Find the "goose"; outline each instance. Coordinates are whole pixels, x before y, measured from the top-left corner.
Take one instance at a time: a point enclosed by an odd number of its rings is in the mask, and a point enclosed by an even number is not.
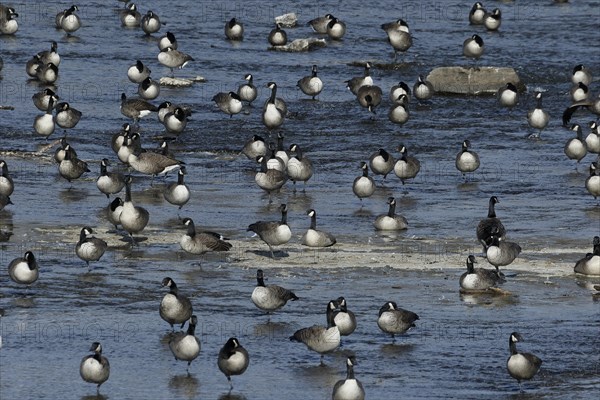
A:
[[[34,120],[33,126],[36,133],[47,138],[54,132],[55,128],[55,118],[52,112],[54,107],[54,102],[53,98],[48,98],[48,105],[45,113],[40,115],[36,116]]]
[[[0,159],[0,195],[8,197],[13,193],[14,189],[14,181],[10,175],[7,163],[3,160]]]
[[[50,99],[51,97],[55,105],[59,99],[59,98],[53,90],[49,88],[46,88],[39,92],[34,94],[32,97],[33,102],[36,108],[41,111],[47,111]]]
[[[164,120],[166,115],[175,111],[176,106],[174,105],[169,101],[163,101],[158,107],[157,114],[159,122],[163,123],[164,125]]]
[[[589,174],[585,182],[585,186],[588,192],[596,199],[600,196],[600,175],[598,175],[598,167],[596,162],[590,163]]]
[[[71,146],[68,144],[65,148],[65,158],[60,162],[59,167],[59,174],[70,182],[75,179],[77,179],[82,176],[86,172],[90,172],[86,162],[83,161],[76,157],[74,157],[70,151]]]
[[[364,72],[363,76],[358,77],[354,77],[347,81],[346,82],[348,89],[355,95],[357,95],[358,91],[362,86],[366,86],[373,85],[373,80],[370,75],[371,63],[366,61],[364,68]]]
[[[131,131],[131,125],[128,123],[124,123],[120,131],[114,134],[111,138],[111,148],[117,155],[119,150],[125,143]]]
[[[281,160],[286,168],[290,158],[290,156],[286,150],[284,148],[283,141],[285,137],[284,136],[281,132],[277,132],[277,142],[276,151],[274,155],[276,157]]]
[[[181,237],[180,244],[181,248],[188,253],[193,254],[202,254],[213,251],[229,251],[232,247],[232,246],[223,235],[214,232],[202,231],[197,231],[193,221],[191,218],[184,218],[182,222],[187,228],[187,233]]]
[[[120,222],[120,216],[122,212],[124,203],[120,197],[116,197],[107,207],[107,218],[110,223],[114,225],[116,230]]]
[[[125,178],[123,174],[116,172],[108,172],[107,167],[109,164],[109,160],[105,158],[101,160],[100,169],[100,176],[96,179],[96,184],[99,190],[109,198],[110,194],[115,194],[120,192],[124,188],[125,184]]]
[[[327,26],[329,23],[334,17],[330,14],[326,14],[325,16],[318,17],[308,21],[307,25],[311,27],[315,33],[324,34],[328,33],[327,32]]]
[[[600,93],[595,100],[590,100],[575,102],[564,111],[562,117],[564,126],[568,126],[568,125],[573,114],[576,111],[580,108],[586,108],[591,112],[595,114],[600,116]]]
[[[345,336],[352,334],[355,330],[357,326],[356,318],[354,313],[347,308],[347,303],[345,298],[341,296],[336,300],[336,304],[338,308],[334,312],[334,321],[340,332],[340,335]]]
[[[142,151],[141,142],[141,138],[139,133],[135,132],[136,133],[131,133],[126,135],[123,143],[119,149],[117,155],[120,161],[128,165],[129,155],[133,153]]]
[[[487,30],[490,31],[497,31],[499,28],[501,24],[501,10],[497,8],[496,8],[490,13],[486,13],[483,23]]]
[[[315,100],[315,97],[320,94],[323,88],[323,83],[321,79],[317,75],[317,65],[313,65],[311,75],[304,77],[297,82],[297,87],[299,87],[303,93],[307,95],[312,96],[312,100]]]
[[[149,10],[141,19],[141,24],[142,30],[147,34],[145,35],[150,35],[159,31],[161,27],[161,22],[159,16],[154,13],[153,11]]]
[[[265,311],[268,314],[281,308],[289,301],[295,301],[299,299],[294,292],[277,285],[265,285],[264,280],[264,273],[262,269],[258,269],[256,274],[257,284],[251,295],[251,299],[255,306],[261,310]]]
[[[185,110],[181,107],[175,107],[172,112],[168,112],[168,113],[164,115],[163,123],[168,133],[176,134],[180,134],[186,128],[188,119],[187,120],[188,115]],[[160,113],[159,118],[160,120]]]
[[[18,28],[18,22],[16,19],[19,15],[14,8],[10,7],[6,7],[2,16],[0,16],[0,33],[6,35],[12,35],[17,32]]]
[[[227,114],[231,117],[235,114],[241,113],[242,107],[242,103],[241,99],[237,93],[231,91],[226,93],[224,92],[217,93],[212,99],[216,104],[221,111]]]
[[[421,75],[420,74],[417,81],[413,87],[413,93],[415,97],[419,100],[419,102],[430,99],[434,93],[434,89],[432,84]]]
[[[68,10],[69,9],[63,9],[62,11],[58,12],[55,16],[55,28],[58,29],[62,29],[61,24],[65,14]],[[77,7],[78,6],[73,5],[73,7]]]
[[[346,27],[345,23],[337,18],[333,17],[327,25],[327,30],[326,32],[329,37],[334,40],[341,40],[344,35],[346,31]]]
[[[591,121],[589,125],[591,131],[586,137],[585,141],[587,148],[590,153],[600,154],[600,125],[594,121]]]
[[[297,330],[290,338],[291,341],[300,342],[305,344],[307,348],[320,354],[320,362],[323,364],[324,355],[333,351],[339,347],[341,338],[339,329],[335,323],[334,316],[336,305],[334,300],[328,302],[326,314],[327,320],[327,326],[315,325]]]
[[[177,205],[180,209],[189,201],[190,197],[190,191],[184,181],[184,177],[186,173],[186,169],[185,166],[181,166],[178,172],[178,177],[177,181],[170,184],[166,187],[163,193],[164,197],[170,204]]]
[[[23,257],[16,258],[11,261],[8,267],[9,276],[14,282],[19,284],[30,285],[38,279],[39,275],[39,268],[35,255],[30,251],[26,251]]]
[[[7,196],[0,194],[0,211],[4,209],[7,205],[12,204],[13,204],[9,196]]]
[[[247,74],[244,78],[246,81],[246,83],[239,85],[237,93],[241,100],[248,102],[249,106],[257,97],[258,93],[257,89],[253,83],[253,74]]]
[[[388,41],[394,50],[394,63],[396,60],[398,52],[406,52],[412,45],[412,37],[410,33],[409,28],[406,22],[402,19],[395,20],[397,21],[382,24],[381,27],[386,33],[388,38]]]
[[[188,371],[192,361],[198,357],[201,349],[201,342],[195,335],[195,329],[197,325],[197,317],[193,314],[189,319],[187,332],[178,332],[172,335],[169,341],[169,347],[176,360],[187,361],[187,367],[186,371]]]
[[[343,379],[336,382],[333,389],[332,400],[364,400],[365,396],[365,390],[360,380],[356,379],[354,375],[354,366],[357,365],[355,356],[349,356],[346,361],[346,379]]]
[[[316,229],[316,212],[313,208],[307,211],[307,215],[311,217],[311,223],[309,228],[302,238],[301,241],[302,244],[309,247],[329,247],[335,244],[336,240],[334,236],[329,233]]]
[[[516,378],[521,388],[521,380],[529,380],[533,378],[540,368],[542,364],[542,360],[536,356],[530,353],[522,353],[517,351],[516,343],[524,341],[521,335],[517,332],[512,332],[509,338],[509,348],[511,354],[507,361],[507,369],[510,376]]]
[[[504,238],[506,231],[500,219],[496,217],[495,208],[495,204],[499,203],[497,196],[491,196],[489,200],[488,213],[487,218],[481,220],[476,229],[477,239],[483,246],[485,253],[487,248],[487,243],[492,235],[496,236],[500,239]]]
[[[158,44],[159,51],[161,51],[169,47],[173,49],[177,49],[178,47],[178,43],[175,36],[172,32],[168,31],[167,30],[166,34],[159,39]]]
[[[291,238],[291,231],[289,226],[287,223],[287,215],[288,209],[286,204],[282,204],[280,207],[281,215],[281,221],[259,221],[249,225],[246,231],[251,231],[258,235],[268,246],[271,254],[271,258],[275,259],[272,245],[273,247],[287,243]]]
[[[181,69],[185,67],[190,61],[195,61],[193,57],[176,49],[170,48],[172,47],[167,47],[159,52],[157,57],[159,62],[166,67],[170,68],[171,72],[171,76],[174,77],[174,69],[177,68]]]
[[[241,153],[245,155],[248,159],[256,161],[259,156],[266,156],[267,151],[267,147],[263,138],[257,135],[253,135],[251,139],[246,142],[242,149]]]
[[[375,189],[375,184],[373,178],[368,175],[368,167],[365,162],[361,162],[360,167],[362,171],[362,175],[354,179],[353,186],[353,191],[356,196],[362,201],[363,198],[370,197],[374,193]]]
[[[390,91],[389,96],[390,101],[395,102],[399,101],[398,100],[400,95],[404,94],[407,98],[407,100],[410,100],[411,93],[411,89],[410,88],[405,82],[401,81],[399,83],[391,87]]]
[[[133,3],[127,4],[125,9],[120,12],[120,18],[122,26],[129,28],[139,27],[141,22],[141,14],[137,10],[137,6]]]
[[[143,174],[152,175],[153,177],[160,174],[165,174],[174,169],[178,168],[184,163],[180,161],[161,154],[150,151],[144,151],[144,149],[135,151],[128,156],[128,163],[134,170]]]
[[[388,119],[392,122],[396,124],[402,125],[408,121],[410,115],[409,110],[409,97],[405,94],[400,94],[390,107],[388,114]]]
[[[76,245],[76,255],[82,260],[86,262],[88,269],[90,269],[90,261],[98,261],[104,254],[107,248],[107,244],[104,240],[91,236],[90,236],[93,232],[92,228],[86,226],[81,229],[79,240]]]
[[[192,316],[193,311],[191,302],[187,297],[179,293],[176,283],[169,277],[165,277],[162,281],[162,287],[169,287],[169,293],[165,294],[160,304],[159,313],[162,319],[170,324],[171,328],[174,329],[174,324],[181,324],[181,329],[185,324],[185,322],[189,320]]]
[[[276,149],[274,143],[270,143],[268,147],[267,162],[267,169],[274,169],[285,173],[286,168],[286,164],[283,159],[276,156]]]
[[[420,319],[416,313],[399,308],[395,302],[391,301],[385,303],[380,309],[377,323],[379,327],[383,332],[391,334],[393,340],[396,334],[403,334],[411,328],[416,326],[415,321]]]
[[[463,55],[468,58],[474,59],[475,60],[479,59],[482,55],[484,51],[484,43],[482,38],[479,35],[475,34],[463,42]]]
[[[369,161],[369,166],[373,174],[379,175],[383,175],[384,181],[387,175],[394,169],[395,160],[385,149],[381,148],[370,156]]]
[[[590,71],[587,67],[582,64],[577,64],[573,69],[571,77],[571,82],[575,85],[579,83],[582,83],[587,86],[592,82],[592,75]]]
[[[93,342],[89,350],[95,354],[84,356],[81,362],[79,370],[81,378],[86,382],[92,383],[97,385],[97,392],[99,395],[99,390],[101,385],[108,380],[110,373],[110,367],[108,359],[102,355],[102,345],[98,342]]]
[[[466,178],[466,174],[476,171],[480,165],[480,161],[479,157],[477,153],[469,149],[471,146],[470,140],[467,139],[463,141],[462,146],[460,152],[456,155],[455,166]]]
[[[483,6],[481,2],[476,2],[472,7],[469,13],[469,23],[472,25],[483,25],[483,23],[486,13],[486,11]]]
[[[59,53],[58,55],[57,49],[58,45],[56,41],[51,41],[51,45],[50,50],[43,51],[38,53],[39,61],[44,64],[51,63],[58,67],[60,63],[61,59]]]
[[[391,231],[404,230],[408,228],[408,223],[405,217],[401,215],[395,214],[396,202],[395,197],[389,197],[387,203],[389,206],[388,213],[380,215],[376,218],[373,224],[376,230]]]
[[[502,107],[506,107],[510,109],[516,105],[518,101],[518,91],[516,87],[513,83],[509,82],[506,85],[500,88],[497,93],[497,98],[499,103]]]
[[[151,71],[146,65],[144,65],[142,61],[138,60],[137,59],[136,63],[130,66],[127,71],[127,75],[129,80],[134,83],[139,83],[143,82],[146,78],[150,77]]]
[[[600,237],[596,235],[593,239],[593,253],[587,253],[585,257],[577,261],[574,267],[574,272],[577,273],[586,275],[599,276],[600,274]]]
[[[74,32],[78,30],[81,26],[81,21],[79,16],[74,12],[78,11],[78,7],[74,5],[69,8],[69,9],[65,11],[60,21],[61,28],[69,35]]]
[[[55,124],[64,129],[69,129],[73,128],[77,125],[81,118],[82,112],[70,106],[70,104],[66,102],[61,102],[56,105]]]
[[[36,71],[36,78],[43,84],[47,85],[54,84],[58,78],[58,67],[52,63],[48,63],[44,64],[40,64]]]
[[[271,30],[268,36],[268,41],[271,46],[282,46],[286,44],[287,44],[287,33],[282,29],[280,28],[282,27],[281,23],[276,23],[276,24],[275,28]]]
[[[570,90],[570,95],[573,102],[584,101],[588,100],[590,94],[589,91],[588,86],[582,83],[583,82],[579,82],[573,86]]]
[[[145,100],[137,98],[128,99],[125,93],[122,93],[121,97],[121,101],[120,110],[123,115],[127,117],[132,119],[135,125],[142,118],[148,115],[152,112],[157,112],[158,108],[152,104]]]
[[[576,132],[576,137],[569,139],[566,143],[564,147],[564,153],[569,159],[576,160],[576,171],[578,168],[579,163],[587,154],[587,146],[582,136],[582,130],[579,124],[574,124],[570,127],[572,131]]]
[[[394,166],[394,172],[396,176],[400,179],[404,186],[406,180],[411,179],[416,177],[420,170],[420,161],[414,157],[408,155],[408,151],[406,147],[401,144],[398,149],[401,155],[401,156],[396,162]]]
[[[255,181],[260,188],[267,192],[269,199],[269,203],[273,202],[272,201],[272,192],[279,190],[286,182],[288,177],[284,172],[274,169],[268,169],[266,156],[258,156],[256,160],[260,166],[260,170],[256,173],[255,177]]]
[[[498,272],[500,266],[506,266],[512,263],[520,253],[522,249],[517,243],[504,240],[500,240],[498,236],[492,234],[487,243],[486,257],[489,263],[495,266]]]
[[[466,263],[467,271],[461,275],[459,282],[461,292],[474,292],[485,291],[495,287],[499,284],[505,282],[497,270],[488,270],[481,268],[474,268],[474,263],[476,263],[476,258],[472,255],[468,255]]]
[[[537,102],[536,107],[528,111],[527,119],[529,126],[540,131],[538,133],[530,135],[531,138],[539,138],[542,131],[547,125],[549,121],[549,114],[542,107],[542,92],[536,92],[534,96]]]
[[[295,144],[292,144],[289,149],[293,156],[290,157],[287,163],[286,170],[288,177],[294,183],[294,193],[296,190],[296,182],[299,181],[304,182],[303,191],[306,187],[306,183],[313,175],[314,171],[312,161],[305,156],[299,145]]]
[[[265,104],[262,115],[262,121],[265,126],[270,130],[275,129],[281,126],[284,122],[285,112],[279,107],[277,107],[276,98],[277,85],[273,82],[269,82],[267,85],[271,90],[271,94],[269,98]]]
[[[243,24],[239,22],[236,18],[231,18],[225,25],[224,29],[225,35],[227,39],[235,41],[239,41],[243,40],[244,29]]]
[[[125,184],[126,194],[122,211],[119,218],[119,221],[124,230],[128,232],[133,244],[136,244],[133,234],[140,232],[145,228],[149,221],[149,214],[147,210],[142,207],[133,205],[131,194],[131,189],[132,177],[128,175],[125,180],[126,186]]]
[[[160,86],[159,82],[155,81],[150,77],[145,78],[138,86],[138,94],[142,99],[147,100],[152,100],[158,97],[160,93]]]
[[[382,91],[380,87],[375,85],[364,85],[358,89],[356,96],[359,103],[362,107],[367,108],[369,112],[375,113],[375,108],[381,103],[382,97]]]
[[[249,355],[246,349],[242,346],[237,338],[232,337],[227,340],[224,346],[220,349],[217,363],[219,370],[226,376],[230,386],[231,391],[233,388],[233,384],[230,376],[243,374],[246,370],[249,364]]]
[[[70,151],[70,156],[73,160],[73,158],[77,158],[77,153],[73,147],[69,145],[68,141],[67,143],[66,137],[64,137],[60,139],[60,145],[56,150],[54,154],[54,158],[57,163],[59,164],[65,159],[66,151]],[[69,146],[68,148],[66,147]]]
[[[40,56],[36,54],[30,59],[26,62],[26,67],[25,65],[26,72],[29,77],[37,79],[37,73],[39,68],[41,67],[42,63],[40,59]]]

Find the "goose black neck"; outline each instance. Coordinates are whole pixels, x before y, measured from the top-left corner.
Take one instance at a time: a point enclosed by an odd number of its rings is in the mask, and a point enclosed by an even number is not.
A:
[[[512,341],[512,335],[509,339],[509,346],[511,355],[514,355],[518,353],[517,350],[516,346],[516,342]]]
[[[282,215],[281,222],[283,224],[287,224],[287,209],[283,209],[282,211]]]
[[[271,89],[271,95],[269,99],[269,103],[275,104],[273,103],[275,103],[277,87],[274,84],[273,87]]]
[[[196,234],[194,222],[190,220],[187,225],[187,235],[193,238]]]
[[[311,218],[310,230],[311,229],[316,230],[316,213],[312,213]]]
[[[472,261],[468,259],[467,262],[467,272],[470,274],[474,273],[474,266]]]
[[[493,198],[489,200],[488,217],[489,218],[496,218],[495,207],[495,202]]]
[[[190,322],[188,326],[187,332],[187,336],[188,335],[194,336],[195,332],[196,324]]]
[[[180,170],[178,174],[178,185],[183,185],[184,183],[184,173]]]
[[[396,203],[394,202],[390,202],[389,207],[388,213],[388,217],[394,217],[395,213]]]
[[[355,379],[353,368],[353,366],[351,363],[347,363],[347,380],[351,380]]]
[[[126,189],[125,202],[131,202],[131,183],[128,179],[126,182],[125,189]]]
[[[331,328],[335,326],[334,314],[334,310],[330,306],[328,303],[326,316],[327,318],[327,328]]]
[[[101,176],[106,176],[107,174],[107,167],[105,163],[103,162],[101,162]]]

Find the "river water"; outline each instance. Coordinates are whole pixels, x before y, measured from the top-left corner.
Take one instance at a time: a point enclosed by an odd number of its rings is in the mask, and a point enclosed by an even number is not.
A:
[[[0,266],[32,249],[40,261],[41,278],[27,290],[0,273],[0,308],[6,310],[1,322],[0,398],[95,398],[95,388],[78,377],[78,364],[93,341],[100,341],[111,364],[111,377],[100,389],[104,398],[237,399],[329,399],[334,383],[345,376],[345,355],[357,354],[356,376],[364,383],[368,398],[590,398],[600,393],[600,307],[591,287],[600,281],[573,276],[571,266],[591,249],[592,236],[600,234],[600,208],[584,187],[591,154],[577,168],[562,151],[572,132],[562,126],[561,113],[569,103],[570,73],[581,62],[597,75],[589,89],[597,96],[600,68],[598,32],[599,2],[579,1],[557,6],[552,1],[486,2],[486,8],[501,7],[504,21],[496,34],[468,25],[469,2],[356,2],[196,2],[181,0],[176,5],[150,0],[138,6],[142,13],[151,8],[177,37],[180,48],[196,60],[174,74],[179,77],[203,76],[207,81],[188,88],[163,88],[155,104],[165,100],[190,106],[193,114],[185,131],[169,147],[186,164],[193,198],[180,212],[162,199],[163,180],[134,175],[133,198],[150,211],[151,219],[138,248],[131,248],[103,217],[107,200],[94,186],[102,157],[119,162],[109,148],[110,138],[128,120],[118,112],[121,92],[133,97],[138,87],[127,80],[126,69],[138,58],[151,67],[155,80],[171,72],[157,62],[157,37],[119,26],[118,1],[79,4],[83,27],[70,38],[54,28],[54,15],[69,5],[56,2],[11,2],[19,14],[20,29],[15,36],[1,36],[0,106],[14,106],[13,111],[0,111],[0,157],[8,164],[16,186],[11,205],[0,211],[0,231],[13,233],[8,241],[0,243]],[[493,97],[436,96],[423,107],[411,102],[411,119],[401,127],[387,121],[388,89],[401,80],[411,83],[437,66],[471,64],[462,55],[462,42],[474,33],[481,34],[487,48],[478,65],[513,66],[528,88],[513,111],[501,110]],[[254,182],[255,164],[237,153],[253,134],[269,137],[259,117],[269,81],[276,81],[290,111],[282,128],[286,144],[298,143],[316,167],[305,191],[294,193],[289,182],[271,203]],[[93,171],[71,185],[59,177],[49,146],[63,134],[57,130],[47,141],[33,133],[32,122],[38,112],[30,97],[44,87],[26,77],[24,65],[33,54],[48,48],[55,39],[62,58],[56,92],[84,115],[67,137]],[[496,209],[511,238],[523,247],[523,254],[506,270],[505,296],[459,296],[458,282],[467,254],[481,252],[474,231],[493,194],[501,200]],[[165,291],[159,284],[166,275],[173,278],[194,305],[203,350],[186,375],[185,364],[174,360],[167,346],[169,327],[158,315],[158,305]],[[318,355],[287,339],[296,329],[325,321],[325,304],[343,294],[360,322],[357,331],[320,366]],[[345,39],[309,53],[286,53],[266,50],[274,16],[296,11],[300,26],[287,29],[289,39],[315,36],[304,23],[329,11],[347,23]],[[421,161],[421,173],[404,187],[392,173],[362,204],[352,193],[352,182],[371,153],[382,147],[396,155],[401,142]],[[235,245],[229,254],[195,257],[183,254],[178,245],[184,215],[192,217],[200,227],[225,233]],[[301,299],[268,318],[250,302],[257,267],[264,269],[269,282],[292,288]],[[288,203],[293,239],[270,259],[265,245],[245,231],[256,220],[277,219],[280,203]],[[518,347],[545,360],[539,374],[522,388],[507,374],[508,336],[518,330],[527,340]],[[384,66],[372,70],[373,79],[384,91],[384,100],[374,117],[360,107],[343,82],[362,73],[365,60]],[[394,342],[377,328],[377,311],[389,299],[421,316],[416,328]],[[234,380],[233,392],[216,366],[217,352],[230,336],[237,336],[252,356],[248,371]],[[231,118],[220,112],[211,100],[217,92],[235,90],[251,72],[260,91],[254,106]],[[110,244],[108,252],[89,272],[73,252],[81,227],[87,225]],[[401,18],[408,21],[415,43],[395,68],[391,68],[392,51],[379,24]],[[337,236],[337,246],[320,252],[304,250],[298,240],[309,224],[306,209],[317,209],[319,225]],[[407,217],[410,229],[395,236],[378,234],[371,226],[376,216],[386,212],[390,194],[398,199],[397,211]],[[551,119],[540,140],[530,140],[526,116],[535,90],[541,90]],[[467,137],[483,163],[467,183],[454,167],[454,157]],[[317,63],[325,88],[315,102],[294,86]],[[140,122],[144,146],[154,148],[165,134],[162,125],[151,116]],[[233,44],[224,39],[223,24],[234,16],[246,23],[245,41]],[[593,115],[581,111],[573,119],[586,127]],[[484,258],[478,258],[480,267],[489,267]]]

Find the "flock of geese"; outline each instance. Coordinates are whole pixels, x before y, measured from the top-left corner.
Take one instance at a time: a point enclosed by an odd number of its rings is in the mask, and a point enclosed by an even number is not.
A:
[[[129,120],[112,138],[110,143],[116,157],[132,171],[152,177],[177,169],[177,181],[166,185],[164,192],[164,200],[180,209],[190,200],[190,191],[185,182],[187,170],[183,162],[173,157],[166,142],[158,149],[153,150],[142,147],[140,132],[136,131],[141,119],[155,113],[169,134],[177,135],[185,130],[190,110],[167,101],[157,106],[151,103],[160,94],[160,84],[151,78],[151,69],[137,59],[127,70],[129,80],[138,85],[138,97],[121,96],[120,110]],[[88,164],[77,157],[76,151],[66,138],[67,130],[76,127],[83,114],[66,102],[61,102],[53,87],[58,78],[61,59],[56,41],[52,41],[50,49],[36,54],[26,63],[27,75],[46,87],[32,97],[34,106],[42,112],[33,122],[34,131],[47,139],[59,126],[66,133],[54,155],[60,176],[71,183],[90,171]],[[259,166],[255,178],[256,185],[268,194],[269,200],[288,180],[305,186],[314,174],[313,164],[296,142],[285,148],[281,132],[277,132],[277,144],[272,144],[255,134],[240,151]],[[488,216],[477,225],[476,237],[483,247],[485,258],[495,269],[475,268],[476,257],[468,254],[465,271],[458,281],[462,292],[483,292],[496,290],[507,280],[499,268],[511,264],[521,252],[519,244],[506,240],[506,229],[494,211],[499,198],[492,196],[489,200]],[[150,219],[149,212],[132,200],[132,176],[109,170],[110,160],[103,157],[96,183],[98,190],[108,198],[125,190],[124,200],[115,196],[106,209],[107,220],[116,227],[120,226],[130,237],[132,245],[137,245],[134,235],[144,230]],[[161,284],[169,289],[160,303],[159,316],[173,327],[187,325],[187,331],[173,332],[168,343],[175,359],[187,362],[188,368],[201,351],[201,342],[194,334],[198,322],[190,300],[180,292],[174,280],[166,276]],[[322,356],[339,348],[342,338],[355,332],[357,322],[345,299],[341,297],[328,302],[326,309],[326,326],[316,325],[298,330],[290,338]],[[375,193],[376,185],[369,171],[384,178],[393,171],[404,186],[420,172],[420,163],[402,143],[398,148],[398,159],[381,147],[360,164],[360,174],[352,183],[353,192],[361,201]],[[390,89],[389,98],[393,102],[387,117],[394,123],[403,125],[409,118],[409,103],[412,95],[420,102],[428,100],[435,93],[431,84],[422,75],[412,88],[402,81]],[[183,218],[182,223],[187,230],[180,240],[181,249],[192,254],[231,250],[232,244],[221,234],[197,229],[192,218]],[[572,104],[563,113],[563,122],[567,127],[576,109],[585,108],[600,115],[600,100],[590,100],[588,86],[592,81],[591,73],[584,65],[577,65],[572,72]],[[299,299],[295,293],[277,285],[264,285],[264,271],[259,269],[256,276],[257,284],[250,298],[256,307],[268,313],[280,310],[287,302]],[[271,257],[275,258],[273,247],[288,243],[292,236],[287,220],[287,204],[282,204],[279,209],[282,219],[251,223],[246,230],[253,232],[268,246]],[[380,308],[377,324],[382,331],[392,336],[407,333],[420,318],[416,313],[400,308],[394,301],[388,301]],[[252,74],[247,74],[237,91],[217,93],[212,99],[220,110],[231,117],[241,112],[245,103],[250,104],[258,97]],[[507,371],[519,382],[533,378],[543,362],[534,355],[517,351],[516,343],[524,340],[517,331],[509,336],[510,356],[507,361]],[[249,364],[249,354],[236,337],[228,339],[219,352],[217,366],[234,388],[230,377],[244,373]],[[347,80],[347,86],[361,106],[372,112],[382,103],[383,91],[371,78],[371,63],[366,62],[363,75]],[[569,127],[577,135],[565,144],[564,153],[578,163],[589,153],[600,154],[600,131],[597,121],[589,124],[590,132],[584,139],[581,126],[575,123]],[[94,342],[80,364],[80,373],[83,380],[96,384],[98,389],[110,376],[110,366],[100,343]],[[169,32],[158,40],[157,61],[171,70],[171,75],[195,59],[180,49],[174,34]],[[285,121],[288,106],[277,94],[277,83],[269,82],[270,95],[262,108],[261,119],[269,133],[277,131]],[[87,264],[98,261],[108,249],[107,242],[93,236],[93,227],[83,226],[75,249],[76,255]],[[23,256],[13,260],[8,267],[10,279],[19,284],[30,285],[40,277],[36,256],[29,250]],[[148,35],[158,32],[161,27],[160,17],[151,11],[142,16],[132,2],[119,12],[121,24],[126,27],[140,27]],[[354,376],[355,356],[349,356],[346,361],[347,377],[334,385],[332,399],[365,399],[363,384]],[[381,25],[394,51],[394,60],[413,45],[408,23],[400,19]],[[317,229],[317,211],[309,209],[310,226],[300,240],[304,246],[320,248],[336,245],[336,238],[330,233]],[[344,22],[328,13],[308,22],[316,33],[328,35],[331,40],[340,40],[347,30]],[[406,218],[396,213],[396,199],[390,196],[388,213],[377,216],[373,223],[375,229],[385,231],[405,230],[409,226]],[[501,12],[498,8],[488,13],[478,1],[469,12],[469,22],[492,31],[501,28]],[[480,157],[472,149],[470,140],[465,139],[456,157],[456,169],[466,176],[480,167]],[[593,250],[575,264],[574,272],[587,275],[600,275],[600,237],[593,238]],[[56,14],[55,25],[69,36],[83,25],[74,5]],[[542,107],[542,92],[537,92],[535,96],[537,104],[527,115],[529,125],[538,131],[532,135],[536,139],[549,122],[549,115]],[[6,161],[0,160],[0,210],[11,204],[10,198],[15,186]],[[314,64],[310,74],[298,80],[297,87],[314,100],[325,87]],[[0,4],[0,33],[10,35],[18,31],[17,13],[14,9]],[[484,52],[484,40],[476,33],[463,42],[464,57],[477,60]],[[597,160],[590,164],[585,186],[594,199],[600,196],[600,166]],[[500,106],[511,108],[517,104],[519,93],[511,82],[497,92]],[[243,40],[244,26],[240,20],[233,18],[225,23],[224,34],[230,40]],[[283,24],[278,22],[267,38],[271,46],[283,46],[288,42]]]

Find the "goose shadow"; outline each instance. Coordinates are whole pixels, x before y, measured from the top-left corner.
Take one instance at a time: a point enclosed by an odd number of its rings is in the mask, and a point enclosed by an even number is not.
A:
[[[273,254],[276,257],[274,258],[271,257],[271,252],[267,250],[246,250],[246,252],[254,254],[258,256],[266,257],[267,258],[276,260],[282,258],[287,258],[289,257],[289,253],[282,250],[278,250],[274,249]]]
[[[237,394],[229,392],[225,393],[224,393],[220,396],[219,396],[218,400],[247,400],[247,398],[241,394]]]
[[[200,387],[200,383],[198,379],[194,376],[189,374],[185,374],[181,375],[175,375],[170,378],[168,384],[169,388],[175,391],[180,396],[191,399],[198,398]]]
[[[98,393],[99,394],[86,395],[82,396],[81,399],[82,400],[108,400],[108,397]]]

